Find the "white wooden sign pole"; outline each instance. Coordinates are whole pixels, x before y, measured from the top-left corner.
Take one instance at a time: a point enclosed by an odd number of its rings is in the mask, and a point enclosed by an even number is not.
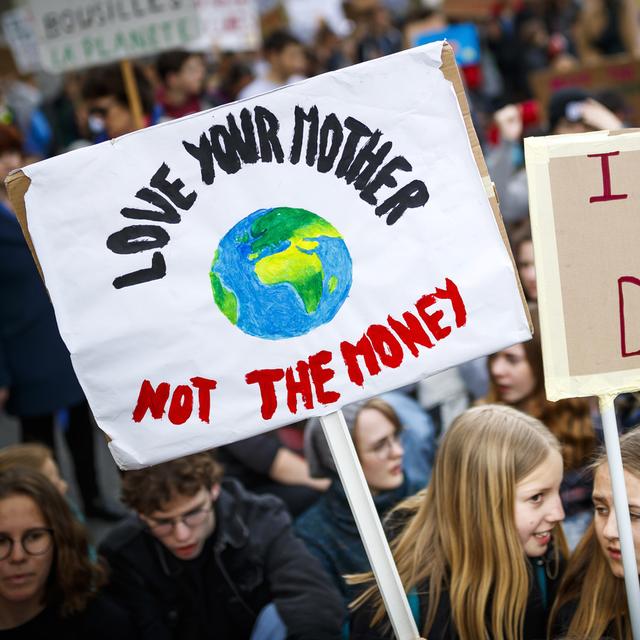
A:
[[[355,450],[351,436],[341,411],[337,411],[321,418],[323,429],[357,526],[386,607],[397,640],[414,640],[419,637],[418,631],[388,544]]]
[[[614,501],[618,531],[620,539],[626,591],[632,631],[634,640],[640,640],[640,586],[636,561],[628,502],[621,456],[614,404],[615,395],[599,396],[600,409],[603,425],[605,443]]]

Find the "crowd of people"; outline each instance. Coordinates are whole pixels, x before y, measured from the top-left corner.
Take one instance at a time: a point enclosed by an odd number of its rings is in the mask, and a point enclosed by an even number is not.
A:
[[[96,425],[56,326],[55,315],[3,184],[9,172],[28,163],[120,136],[134,130],[246,98],[316,75],[412,47],[416,35],[472,21],[479,37],[479,62],[462,69],[472,117],[500,200],[501,211],[533,323],[534,338],[396,391],[343,407],[343,413],[421,636],[434,640],[631,638],[618,531],[597,403],[594,398],[546,399],[523,146],[523,137],[639,126],[628,98],[612,87],[596,92],[582,85],[554,91],[545,105],[535,93],[531,75],[548,69],[561,73],[621,56],[632,61],[640,52],[640,7],[635,0],[496,0],[485,13],[468,19],[448,13],[448,0],[354,0],[331,4],[314,23],[298,21],[285,3],[259,1],[264,39],[260,52],[171,50],[135,63],[134,72],[143,118],[136,117],[118,64],[47,78],[21,76],[10,64],[0,74],[0,408],[17,420],[20,442],[0,449],[0,638],[44,638],[58,631],[66,638],[232,639],[275,640],[284,639],[393,638],[391,625],[319,420],[311,419],[218,448],[119,475],[121,503],[106,501],[96,475]],[[640,561],[640,426],[640,396],[628,392],[615,400],[636,555]],[[76,477],[62,478],[54,433],[63,430]],[[92,537],[90,524],[98,519],[109,526],[100,540]],[[78,504],[66,492],[70,482],[79,488]]]

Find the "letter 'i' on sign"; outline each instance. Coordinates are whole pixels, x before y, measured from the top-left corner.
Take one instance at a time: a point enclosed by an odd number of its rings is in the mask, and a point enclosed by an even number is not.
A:
[[[628,194],[613,194],[611,191],[611,177],[610,164],[609,160],[611,156],[617,156],[621,153],[618,151],[605,153],[588,154],[588,158],[595,158],[599,157],[601,161],[602,180],[603,194],[596,196],[592,196],[588,199],[590,203],[603,202],[618,200],[627,199]]]

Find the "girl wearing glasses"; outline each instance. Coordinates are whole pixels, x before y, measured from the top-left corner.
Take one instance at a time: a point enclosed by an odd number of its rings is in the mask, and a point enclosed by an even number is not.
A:
[[[421,634],[431,640],[478,639],[529,640],[545,638],[548,617],[566,548],[560,524],[564,516],[559,494],[563,466],[558,441],[539,421],[508,407],[489,405],[468,410],[455,420],[445,434],[437,452],[431,480],[426,490],[400,504],[389,516],[398,533],[390,546]],[[364,585],[364,591],[354,603],[356,609],[352,622],[352,638],[357,640],[393,637],[380,594],[370,573],[352,577],[352,583]]]
[[[48,638],[59,633],[67,640],[82,639],[133,638],[133,631],[126,614],[99,590],[105,581],[104,570],[89,560],[87,535],[83,527],[72,514],[67,503],[56,488],[43,474],[25,467],[16,467],[0,473],[0,637],[21,638]]]
[[[609,638],[617,640],[631,640],[632,636],[625,590],[620,541],[613,502],[610,476],[605,451],[601,450],[591,468],[594,473],[593,505],[594,519],[572,556],[560,587],[552,616],[552,626],[555,631],[571,638]],[[620,447],[631,520],[636,561],[640,563],[640,427],[620,437]]]
[[[330,478],[332,483],[328,491],[319,498],[314,505],[298,518],[295,525],[297,535],[303,539],[309,549],[320,561],[333,582],[343,595],[346,617],[348,604],[356,594],[345,582],[343,574],[367,571],[370,566],[353,516],[318,419],[312,419],[305,430],[305,455],[309,463],[312,476]],[[403,461],[404,450],[400,440],[402,426],[393,408],[385,401],[378,397],[364,402],[354,403],[343,407],[343,414],[350,432],[378,513],[382,516],[401,500],[424,486],[406,477]]]

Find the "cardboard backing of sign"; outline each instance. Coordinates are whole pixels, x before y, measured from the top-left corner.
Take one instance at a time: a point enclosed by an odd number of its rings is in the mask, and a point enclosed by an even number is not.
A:
[[[609,394],[640,389],[640,255],[637,249],[637,239],[640,234],[640,218],[637,213],[640,200],[640,184],[637,179],[637,167],[640,160],[640,133],[632,129],[613,133],[607,131],[525,139],[525,149],[542,339],[547,397],[551,399]]]
[[[442,71],[445,77],[453,84],[466,126],[469,139],[478,168],[484,182],[488,198],[501,234],[515,266],[503,221],[500,212],[496,193],[488,171],[471,117],[463,85],[451,46],[447,44],[442,49]],[[29,187],[30,180],[21,170],[13,171],[6,181],[9,197],[31,251],[42,276],[42,271],[29,232],[24,197]],[[518,279],[523,302],[526,308],[525,298],[521,285]]]
[[[591,94],[607,90],[611,90],[623,97],[628,113],[624,119],[634,127],[640,124],[640,61],[626,55],[608,56],[601,62],[584,65],[564,71],[547,70],[534,72],[529,75],[531,86],[536,98],[540,103],[543,113],[547,112],[550,99],[554,92],[567,88],[579,88]]]

